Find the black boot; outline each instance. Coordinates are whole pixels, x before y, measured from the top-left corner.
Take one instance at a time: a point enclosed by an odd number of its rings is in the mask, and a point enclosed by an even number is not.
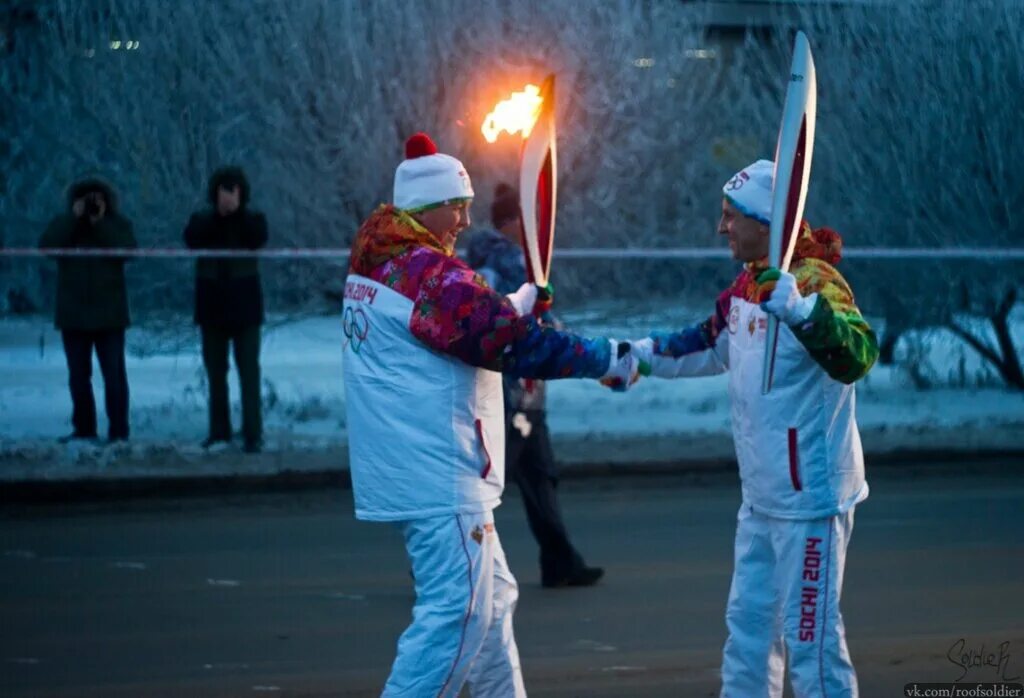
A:
[[[59,438],[58,441],[61,444],[66,444],[73,441],[94,441],[98,438],[96,434],[81,434],[77,432],[72,433]]]
[[[220,444],[227,445],[231,442],[229,438],[208,436],[201,444],[201,446],[204,450],[208,450]]]
[[[595,585],[604,575],[604,569],[600,567],[589,567],[584,565],[576,568],[566,574],[560,575],[542,575],[542,586],[546,588],[571,587],[579,587]]]

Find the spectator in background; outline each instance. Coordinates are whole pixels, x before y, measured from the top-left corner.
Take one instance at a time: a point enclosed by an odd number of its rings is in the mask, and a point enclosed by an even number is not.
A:
[[[563,520],[557,495],[559,473],[554,457],[546,420],[546,394],[544,381],[518,379],[507,375],[503,378],[506,424],[506,469],[520,489],[531,530],[540,547],[541,582],[544,587],[587,586],[594,584],[603,576],[604,570],[598,567],[588,567],[571,542]],[[525,261],[520,243],[521,228],[518,192],[507,184],[498,184],[491,209],[491,220],[494,230],[484,230],[475,234],[468,247],[467,261],[498,293],[513,293],[526,279]],[[542,320],[557,327],[557,322],[546,312]]]
[[[92,356],[95,349],[104,383],[109,442],[126,441],[129,437],[129,394],[125,358],[125,331],[130,323],[124,269],[126,258],[118,256],[59,256],[57,260],[57,292],[54,324],[61,332],[69,373],[69,386],[73,405],[71,434],[61,438],[61,442],[97,438],[97,417],[92,385]],[[68,210],[51,221],[39,241],[40,248],[133,248],[137,246],[130,221],[119,214],[116,194],[110,185],[98,179],[88,179],[74,183],[68,191]]]
[[[229,443],[232,437],[227,377],[229,344],[233,350],[241,391],[244,449],[248,453],[258,453],[262,447],[260,351],[260,327],[264,320],[264,307],[259,271],[259,261],[256,257],[203,258],[196,262],[195,321],[201,330],[202,352],[209,389],[209,432],[203,448]],[[184,232],[184,241],[189,248],[203,250],[254,250],[264,247],[268,238],[266,219],[263,214],[247,209],[251,189],[244,173],[238,166],[217,169],[209,180],[208,193],[211,210],[193,213]]]

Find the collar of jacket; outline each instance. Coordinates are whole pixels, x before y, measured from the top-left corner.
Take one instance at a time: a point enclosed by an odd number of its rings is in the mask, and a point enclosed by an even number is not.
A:
[[[448,257],[453,256],[453,252],[444,248],[433,234],[415,220],[410,214],[395,207],[391,204],[383,204],[365,221],[358,231],[353,245],[350,265],[353,271],[360,274],[366,274],[390,260],[416,248],[426,248]]]
[[[827,227],[812,229],[807,221],[803,221],[793,254],[793,265],[804,259],[812,258],[822,260],[833,266],[841,260],[843,242],[841,236],[835,231]],[[766,257],[744,265],[755,277],[770,266]]]
[[[240,205],[237,209],[225,215],[220,213],[216,206],[212,210],[212,218],[217,221],[224,221],[239,220],[245,217],[247,213],[244,205]]]

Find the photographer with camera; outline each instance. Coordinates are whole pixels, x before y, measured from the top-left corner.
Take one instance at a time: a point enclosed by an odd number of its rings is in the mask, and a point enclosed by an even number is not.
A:
[[[124,270],[125,256],[58,256],[57,261],[57,291],[54,324],[61,332],[69,373],[69,385],[73,407],[72,418],[73,432],[60,441],[97,438],[97,418],[92,386],[92,354],[95,349],[104,382],[109,442],[126,441],[129,436],[129,395],[125,358],[125,331],[130,323]],[[117,196],[110,185],[98,179],[88,179],[73,183],[68,194],[68,212],[55,216],[39,240],[39,248],[137,248],[131,222],[118,213]]]
[[[230,442],[232,437],[228,389],[229,350],[232,346],[241,389],[243,446],[245,453],[259,453],[262,447],[262,435],[260,359],[260,328],[264,320],[264,307],[258,259],[253,257],[205,257],[197,260],[195,287],[195,322],[201,329],[202,353],[209,389],[209,431],[203,448],[219,447]],[[224,167],[213,173],[208,183],[207,196],[211,208],[192,214],[184,232],[184,242],[189,248],[204,250],[255,250],[265,246],[268,239],[267,223],[263,214],[249,209],[250,186],[243,170],[237,167]]]

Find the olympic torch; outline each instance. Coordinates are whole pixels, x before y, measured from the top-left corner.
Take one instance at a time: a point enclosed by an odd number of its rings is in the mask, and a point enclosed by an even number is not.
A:
[[[816,119],[816,72],[807,37],[803,32],[797,32],[793,57],[776,149],[769,240],[769,265],[788,272],[802,218],[812,159]],[[768,394],[772,386],[779,329],[777,318],[769,313],[767,328],[762,387],[762,394]]]
[[[522,134],[523,142],[520,157],[519,190],[522,227],[522,242],[529,281],[540,287],[539,301],[548,294],[544,288],[548,284],[554,242],[557,187],[557,159],[555,113],[555,75],[547,76],[539,88],[534,85],[527,85],[524,90],[499,103],[484,121],[482,132],[489,142],[494,142],[501,130]]]

